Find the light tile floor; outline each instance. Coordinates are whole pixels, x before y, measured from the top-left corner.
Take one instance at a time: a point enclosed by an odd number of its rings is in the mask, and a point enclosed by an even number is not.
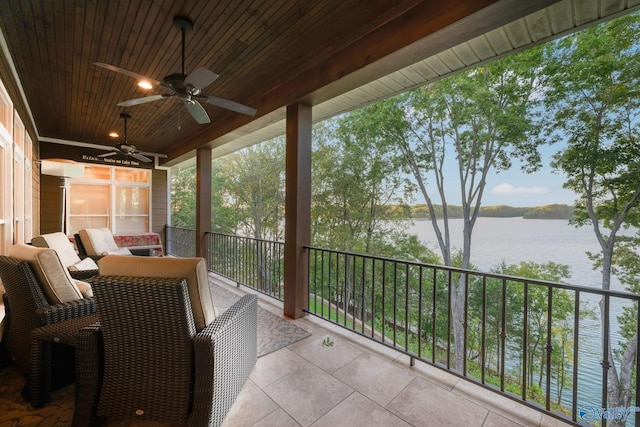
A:
[[[241,427],[245,426],[266,427],[308,426],[319,427],[358,426],[467,426],[500,427],[523,426],[562,426],[567,424],[421,362],[416,362],[414,367],[409,367],[409,357],[312,316],[308,316],[294,322],[311,333],[311,336],[258,359],[256,367],[228,415],[222,427]],[[259,304],[264,308],[282,316],[282,308],[268,298],[261,296]],[[334,343],[331,347],[322,344],[327,337]],[[237,292],[236,288],[227,288]]]

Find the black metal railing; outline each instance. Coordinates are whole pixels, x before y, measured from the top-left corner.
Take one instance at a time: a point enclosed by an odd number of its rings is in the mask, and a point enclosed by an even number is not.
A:
[[[307,247],[309,266],[309,313],[381,343],[409,356],[412,364],[417,359],[570,423],[607,425],[608,421],[600,409],[630,410],[627,425],[640,425],[639,383],[632,374],[631,401],[628,408],[610,408],[607,392],[614,362],[620,370],[621,343],[634,340],[640,324],[637,307],[640,296],[631,294],[482,272],[311,247]],[[210,271],[283,301],[284,265],[284,243],[216,233],[207,233],[207,258]],[[195,231],[167,226],[167,254],[191,257],[195,252]],[[620,324],[619,320],[623,315],[627,320]],[[612,352],[603,351],[611,344]],[[636,354],[640,354],[636,339]]]
[[[605,349],[610,339],[616,355],[620,351],[619,342],[638,331],[637,305],[640,295],[575,286],[474,271],[308,247],[309,267],[309,312],[326,320],[386,345],[410,356],[412,364],[418,359],[556,417],[575,424],[593,421],[606,425],[607,420],[599,416],[589,417],[596,408],[608,408],[607,388],[611,356]],[[634,377],[631,406],[640,407],[638,384]],[[616,321],[626,306],[631,319],[624,328]],[[640,426],[640,415],[631,410],[630,421]],[[604,314],[600,320],[598,306],[602,300]]]
[[[167,225],[165,228],[166,234],[165,250],[166,254],[181,257],[194,257],[196,253],[195,243],[196,241],[196,231],[192,229],[180,228]]]
[[[206,233],[207,239],[209,270],[229,279],[260,292],[282,301],[284,297],[284,244],[279,242],[218,233]]]

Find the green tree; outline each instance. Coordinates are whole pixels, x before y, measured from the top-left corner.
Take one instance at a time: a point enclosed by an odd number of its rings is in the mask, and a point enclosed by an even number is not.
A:
[[[194,189],[196,185],[196,167],[191,167],[179,170],[171,175],[171,225],[178,227],[195,229],[195,210],[196,202]],[[217,190],[224,187],[225,178],[220,169],[215,166],[219,160],[214,160],[212,174],[212,188],[211,207],[212,211],[211,230],[216,232],[229,233],[235,232],[237,225],[237,220],[234,213],[225,202],[223,193]]]
[[[540,143],[535,111],[538,98],[535,94],[539,83],[540,49],[534,48],[523,53],[494,62],[482,67],[456,75],[402,95],[373,104],[351,113],[347,120],[354,139],[361,145],[370,149],[385,150],[393,154],[391,163],[413,177],[421,195],[426,201],[444,265],[453,265],[449,220],[450,216],[448,198],[454,196],[445,192],[445,182],[452,178],[458,181],[462,206],[463,232],[462,255],[459,267],[466,268],[470,266],[472,232],[479,214],[487,176],[490,172],[510,169],[514,159],[520,159],[522,168],[527,171],[536,169],[541,164],[537,148]],[[464,354],[464,276],[454,286],[452,297],[455,362],[456,369],[462,369]],[[439,200],[442,206],[442,224],[438,223],[434,203]]]
[[[284,240],[284,185],[285,163],[285,146],[283,138],[277,138],[238,151],[222,158],[215,164],[224,178],[224,187],[219,188],[227,204],[233,208],[238,219],[240,233],[257,239]]]
[[[575,207],[573,223],[577,226],[591,226],[600,247],[597,264],[602,271],[602,289],[610,290],[615,249],[619,240],[619,231],[625,227],[639,225],[638,201],[640,197],[640,91],[640,55],[637,36],[640,32],[640,16],[629,15],[562,39],[546,49],[549,88],[546,94],[547,107],[554,113],[549,122],[550,128],[566,134],[567,146],[554,157],[553,166],[567,176],[565,187],[574,191],[578,196]],[[629,407],[632,395],[633,364],[636,357],[637,330],[628,337],[616,363],[610,341],[602,356],[609,364],[608,403],[610,407]],[[600,304],[601,317],[605,315],[604,299]],[[620,420],[611,420],[611,425],[624,425]]]
[[[385,151],[361,145],[353,138],[344,118],[339,118],[314,125],[312,177],[312,241],[314,245],[326,248],[366,254],[430,262],[435,260],[434,254],[419,244],[416,238],[407,234],[404,220],[408,217],[409,208],[402,200],[407,197],[411,184],[402,173],[390,163],[389,155]],[[374,286],[371,280],[357,280],[353,276],[353,270],[359,268],[359,259],[352,262],[340,262],[336,259],[330,270],[333,277],[341,277],[330,284],[328,267],[323,277],[327,278],[324,282],[312,284],[312,292],[322,295],[345,311],[351,307],[354,313],[363,313],[364,302],[362,294],[381,293],[383,288]],[[369,313],[383,313],[385,308],[380,305],[382,300],[376,294],[376,307],[368,307]],[[387,323],[382,314],[377,320],[381,326]],[[390,312],[391,299],[384,303]],[[388,207],[394,203],[394,210]]]

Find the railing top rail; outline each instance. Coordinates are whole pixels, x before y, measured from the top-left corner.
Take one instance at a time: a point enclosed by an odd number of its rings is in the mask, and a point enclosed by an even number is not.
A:
[[[475,276],[481,276],[501,280],[521,282],[531,285],[545,286],[579,292],[589,293],[611,297],[628,299],[636,301],[640,301],[640,295],[635,294],[625,291],[608,290],[578,285],[574,285],[534,279],[523,277],[513,276],[468,269],[434,264],[423,263],[415,261],[401,260],[385,257],[372,255],[368,255],[345,251],[327,249],[311,246],[303,246],[307,250],[313,250],[325,252],[330,252],[345,255],[364,258],[373,259],[381,261],[434,269]]]
[[[187,231],[193,231],[195,232],[197,230],[183,227],[180,227],[169,225],[164,226],[169,229],[175,229]]]
[[[208,231],[204,234],[209,234],[222,236],[234,238],[248,239],[266,243],[277,244],[285,244],[282,242],[265,239],[260,239],[248,236],[242,236],[238,235],[215,232]]]

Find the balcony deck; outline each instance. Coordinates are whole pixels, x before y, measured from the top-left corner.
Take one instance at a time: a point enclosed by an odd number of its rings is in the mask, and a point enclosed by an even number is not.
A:
[[[567,424],[438,369],[417,361],[414,367],[410,367],[408,357],[384,346],[312,316],[292,321],[309,332],[311,336],[258,359],[257,365],[226,419],[224,427],[251,426],[434,426],[559,426]],[[261,296],[259,305],[281,316],[283,310],[277,301]],[[242,293],[241,289],[226,286],[227,290]],[[322,344],[327,337],[334,343],[330,346]]]
[[[419,361],[411,368],[408,357],[394,350],[313,316],[290,321],[310,332],[311,336],[259,358],[255,368],[224,423],[224,427],[257,426],[331,426],[472,426],[554,426],[569,425],[547,415]],[[27,419],[39,425],[68,425],[73,415],[73,385],[54,393],[52,400],[46,407],[35,411],[19,397],[24,380],[8,367],[0,376],[0,423],[18,420],[22,426]],[[260,307],[282,317],[282,303],[258,293]],[[111,420],[104,424],[108,427],[169,426],[166,424],[148,423],[126,420]],[[211,275],[218,285],[231,292],[242,294],[252,291],[223,283]],[[322,344],[328,338],[333,343],[329,346]]]

